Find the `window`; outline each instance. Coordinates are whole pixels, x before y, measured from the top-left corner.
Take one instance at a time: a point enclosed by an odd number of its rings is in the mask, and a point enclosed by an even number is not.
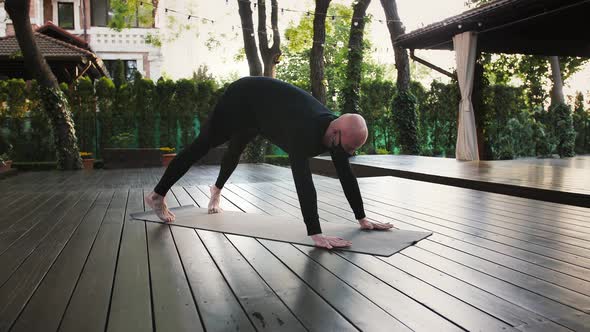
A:
[[[74,29],[74,3],[70,2],[58,2],[58,24],[61,28],[68,29]]]
[[[91,0],[91,26],[107,26],[109,19],[109,9],[110,7],[109,0]]]
[[[137,60],[121,60],[123,64],[123,74],[127,82],[132,81],[134,77],[134,74],[137,70]],[[111,78],[115,79],[117,72],[116,74],[117,68],[116,70],[118,60],[103,60],[103,62],[108,71]]]
[[[125,16],[125,21],[129,27],[142,28],[149,28],[153,27],[154,20],[153,17],[153,7],[149,5],[143,5],[138,0],[130,11],[128,15]],[[110,0],[91,0],[91,26],[107,26],[111,22],[113,13],[111,7]]]

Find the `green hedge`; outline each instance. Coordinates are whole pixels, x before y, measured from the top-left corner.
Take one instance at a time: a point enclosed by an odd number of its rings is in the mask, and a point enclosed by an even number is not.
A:
[[[110,79],[102,78],[93,82],[87,78],[81,78],[69,86],[62,84],[61,88],[64,92],[70,104],[80,151],[93,153],[95,158],[100,158],[100,149],[108,147],[143,147],[147,148],[170,147],[179,150],[192,142],[199,131],[200,120],[205,119],[212,109],[223,92],[225,87],[220,87],[211,79],[184,79],[177,81],[161,79],[155,83],[136,74],[132,81],[116,84]],[[36,82],[27,83],[21,79],[11,79],[0,82],[0,154],[8,152],[13,160],[22,162],[33,161],[55,161],[55,150],[53,146],[52,127],[41,106]]]

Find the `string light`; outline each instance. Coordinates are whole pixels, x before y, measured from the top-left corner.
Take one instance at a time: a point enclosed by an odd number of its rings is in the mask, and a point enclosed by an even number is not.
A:
[[[182,12],[174,9],[165,7],[164,9],[165,13],[172,13],[180,15],[186,15],[187,20],[196,19],[200,19],[204,22],[209,22],[215,25],[215,21],[212,19],[201,17],[191,14]],[[318,14],[308,11],[303,11],[286,8],[279,8],[282,14],[286,11],[290,12],[305,13],[309,17],[312,15],[322,15],[331,17],[332,21],[334,21],[338,18],[347,18],[346,16],[336,15]],[[345,45],[341,40],[336,43],[328,43],[317,41],[312,41],[313,44],[320,44],[321,47],[330,46],[341,48]],[[259,31],[241,26],[242,25],[231,25],[232,31],[233,33],[236,27],[246,31],[250,32],[250,36],[254,37],[256,32],[266,32],[261,30]],[[358,27],[358,20],[365,19],[365,17],[359,18],[352,17],[353,24]],[[402,22],[398,20],[376,20],[380,23],[387,22]],[[152,3],[142,1],[138,1],[143,7],[143,4],[154,6]],[[239,2],[253,3],[251,1],[245,0],[236,0]],[[389,48],[385,48],[385,52],[389,53]],[[308,40],[306,38],[303,43],[307,44]],[[348,51],[352,51],[352,48],[348,47]],[[226,0],[226,4],[229,4],[229,0]],[[270,26],[266,28],[273,30]],[[256,9],[256,4],[254,1],[254,6]],[[270,34],[270,38],[272,38],[272,34]],[[362,45],[359,49],[363,49]],[[376,47],[374,51],[378,51]],[[277,5],[272,7],[278,7]]]

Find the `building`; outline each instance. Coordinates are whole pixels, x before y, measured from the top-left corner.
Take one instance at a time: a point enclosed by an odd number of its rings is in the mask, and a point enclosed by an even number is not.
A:
[[[49,20],[55,25],[86,42],[93,53],[103,61],[104,65],[111,75],[116,60],[122,60],[125,65],[126,76],[131,77],[136,70],[146,77],[156,80],[161,76],[162,56],[160,48],[146,42],[146,37],[157,32],[158,18],[153,6],[137,4],[135,11],[129,17],[130,28],[119,31],[109,28],[108,24],[111,19],[109,0],[31,0],[30,16],[32,25],[36,28],[43,27]],[[14,34],[14,29],[7,14],[2,6],[0,10],[0,38]]]

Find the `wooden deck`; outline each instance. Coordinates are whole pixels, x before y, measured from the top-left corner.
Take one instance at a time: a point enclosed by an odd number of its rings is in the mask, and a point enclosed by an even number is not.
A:
[[[590,156],[580,156],[572,158],[556,159],[526,159],[503,161],[460,162],[455,159],[414,156],[395,155],[364,155],[352,158],[351,163],[356,175],[362,177],[393,176],[472,189],[552,202],[586,207],[590,207]],[[312,159],[312,168],[314,172],[331,176],[335,174],[330,157],[320,157]]]
[[[359,179],[368,217],[391,222],[400,229],[434,231],[434,235],[388,258],[320,250],[307,247],[130,220],[128,213],[144,210],[143,195],[153,187],[163,169],[24,173],[0,181],[0,331],[305,331],[590,331],[590,208],[581,208],[392,177]],[[290,170],[267,165],[240,165],[224,191],[224,209],[301,218]],[[170,205],[207,204],[208,187],[217,174],[218,167],[195,167],[168,195]],[[324,222],[352,222],[353,216],[337,180],[318,176],[315,180],[321,217]]]

